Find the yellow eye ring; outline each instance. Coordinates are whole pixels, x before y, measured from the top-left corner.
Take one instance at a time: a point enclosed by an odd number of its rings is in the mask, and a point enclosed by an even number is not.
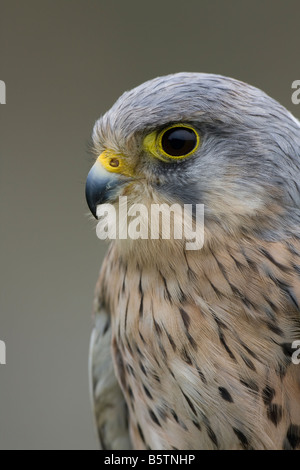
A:
[[[200,138],[196,130],[191,125],[179,123],[178,124],[174,124],[162,130],[159,134],[155,131],[148,135],[144,140],[144,148],[152,153],[157,158],[161,159],[162,161],[179,160],[187,158],[197,150],[200,144]]]

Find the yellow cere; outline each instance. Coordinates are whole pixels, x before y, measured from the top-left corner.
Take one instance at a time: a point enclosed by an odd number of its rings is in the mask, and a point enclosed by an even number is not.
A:
[[[185,159],[194,153],[198,148],[200,144],[200,138],[198,132],[191,125],[179,123],[178,124],[174,124],[165,128],[160,132],[154,131],[146,136],[144,139],[143,144],[144,149],[155,157],[165,162],[171,161],[169,159],[176,160]],[[162,139],[165,133],[173,128],[185,128],[193,130],[195,134],[197,141],[195,146],[192,151],[184,155],[180,156],[173,156],[165,152],[162,146]]]
[[[133,176],[132,171],[131,165],[129,165],[124,156],[112,152],[108,150],[105,150],[98,158],[98,160],[105,169],[110,172],[124,174],[122,175],[129,176]]]

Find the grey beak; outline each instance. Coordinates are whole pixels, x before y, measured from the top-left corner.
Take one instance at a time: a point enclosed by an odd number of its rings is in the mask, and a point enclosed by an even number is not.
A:
[[[102,166],[100,162],[96,161],[96,162],[89,172],[86,183],[86,187],[85,191],[87,204],[93,216],[97,219],[97,206],[104,203],[114,199],[118,191],[118,188],[123,184],[129,181],[129,179],[119,174],[109,172]]]

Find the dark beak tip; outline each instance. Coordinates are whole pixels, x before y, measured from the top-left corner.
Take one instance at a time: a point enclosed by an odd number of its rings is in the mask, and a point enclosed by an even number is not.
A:
[[[95,218],[97,219],[97,215],[96,213],[97,209],[97,205],[95,199],[95,193],[92,189],[93,187],[94,186],[88,183],[90,183],[88,179],[86,185],[85,189],[85,193],[86,201],[90,211]]]
[[[97,213],[94,209],[90,208],[89,208],[93,216],[96,220],[98,220]]]
[[[103,204],[109,201],[115,197],[115,193],[121,182],[119,178],[115,176],[109,174],[104,176],[99,175],[95,169],[95,165],[90,171],[87,178],[85,192],[86,200],[89,208],[93,216],[98,220],[97,213],[97,206]]]
[[[86,187],[86,194],[85,192],[86,197],[86,201],[90,211],[96,220],[98,220],[97,213],[97,204],[95,203],[93,198],[90,193]]]

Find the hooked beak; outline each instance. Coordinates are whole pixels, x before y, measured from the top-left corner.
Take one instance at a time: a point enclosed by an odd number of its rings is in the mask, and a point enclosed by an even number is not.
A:
[[[98,219],[97,214],[97,206],[115,198],[119,188],[130,180],[130,178],[116,172],[106,170],[102,163],[103,156],[101,155],[89,172],[86,183],[86,197],[87,203],[91,212],[96,219]]]

